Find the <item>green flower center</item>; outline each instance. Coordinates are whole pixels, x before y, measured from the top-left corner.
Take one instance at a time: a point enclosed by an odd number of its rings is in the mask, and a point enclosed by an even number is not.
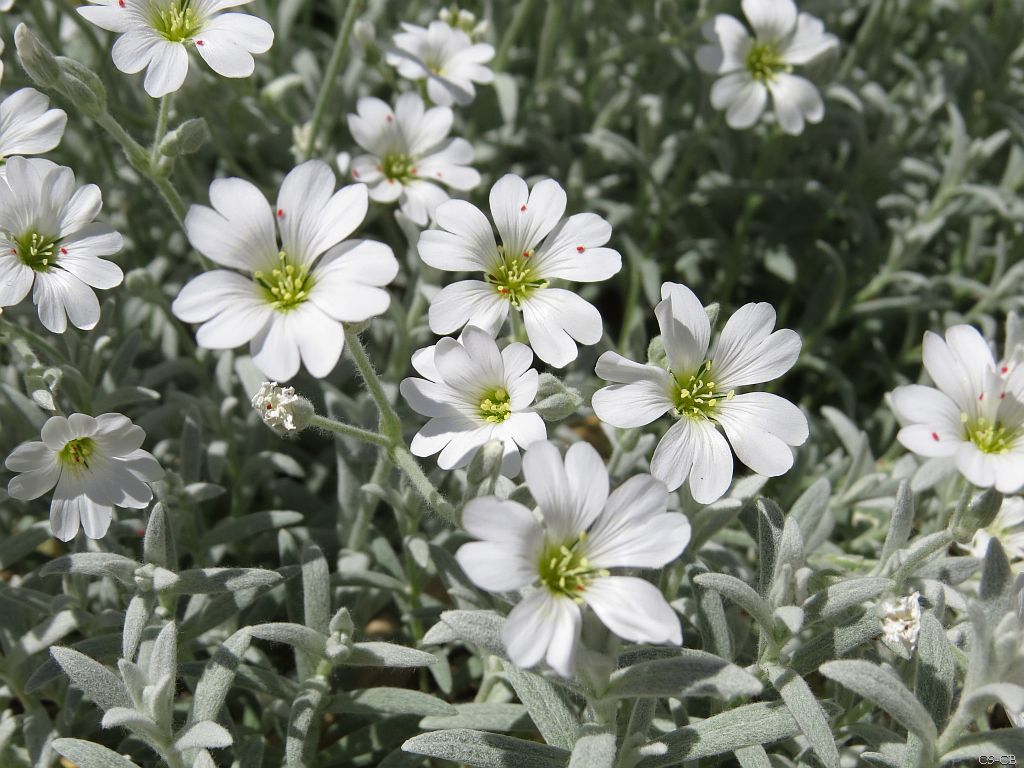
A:
[[[501,386],[485,392],[479,406],[479,414],[487,423],[500,424],[507,420],[511,414],[510,396],[507,390]]]
[[[88,470],[90,457],[94,454],[96,445],[93,439],[88,437],[71,439],[58,453],[58,459],[66,468],[77,469],[83,468]]]
[[[308,299],[314,281],[307,266],[293,263],[285,252],[281,251],[278,255],[278,265],[268,272],[259,271],[253,272],[253,277],[263,288],[267,299],[273,309],[280,311],[289,311],[296,308]]]
[[[989,454],[1003,454],[1010,450],[1019,436],[1019,430],[1010,428],[997,421],[991,421],[984,417],[971,421],[967,413],[962,413],[961,417],[965,430],[967,439],[983,452]]]
[[[386,178],[390,180],[402,183],[407,183],[410,179],[415,170],[412,159],[408,155],[397,153],[392,153],[382,157],[382,171]]]
[[[151,22],[155,31],[165,39],[172,42],[183,42],[192,38],[200,31],[202,24],[200,15],[192,6],[192,0],[169,0],[171,2],[153,3]]]
[[[538,568],[541,583],[555,596],[567,597],[579,603],[583,602],[580,595],[595,578],[610,575],[607,570],[596,568],[588,561],[583,544],[586,539],[586,532],[581,532],[576,540],[567,544],[547,543],[542,552]]]
[[[674,376],[673,397],[675,415],[681,417],[685,416],[692,419],[711,419],[720,400],[731,400],[734,395],[734,389],[724,393],[716,391],[716,384],[711,378],[712,361],[704,361],[693,375],[678,374]]]
[[[754,42],[748,52],[746,60],[746,68],[754,80],[764,83],[772,82],[780,72],[791,72],[792,68],[785,60],[780,54],[776,45],[771,42]]]
[[[520,254],[508,254],[503,246],[498,246],[500,259],[496,267],[484,277],[486,282],[492,285],[499,295],[509,300],[513,307],[519,308],[524,300],[528,298],[536,289],[546,287],[548,282],[540,277],[530,260],[534,254],[534,250],[526,251]]]
[[[59,249],[59,238],[50,237],[34,232],[28,232],[20,236],[11,238],[15,244],[12,250],[25,265],[38,272],[45,272],[50,270],[56,262]]]

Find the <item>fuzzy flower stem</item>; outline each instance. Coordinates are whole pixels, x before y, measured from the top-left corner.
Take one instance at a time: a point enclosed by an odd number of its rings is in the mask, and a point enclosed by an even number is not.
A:
[[[362,10],[363,0],[349,0],[324,76],[315,104],[309,132],[308,141],[304,153],[305,159],[311,158],[315,151],[317,139],[323,123],[329,101],[335,92],[335,83],[347,56],[353,27],[357,17]]]
[[[309,418],[309,426],[317,428],[343,436],[349,437],[381,447],[388,447],[390,443],[387,437],[379,433],[351,425],[321,415],[314,415]]]
[[[365,350],[356,331],[349,325],[345,325],[345,334],[346,345],[380,414],[381,435],[389,449],[389,458],[406,476],[416,490],[432,508],[448,521],[454,524],[456,520],[455,510],[428,478],[413,455],[409,451],[403,441],[401,423]]]
[[[160,145],[167,132],[168,121],[172,97],[172,93],[161,97],[156,123],[153,142],[151,148],[149,161],[151,170],[156,171],[160,158]]]

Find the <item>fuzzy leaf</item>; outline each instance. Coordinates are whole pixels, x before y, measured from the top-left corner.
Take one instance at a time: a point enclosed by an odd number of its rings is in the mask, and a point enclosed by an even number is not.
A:
[[[219,592],[232,592],[242,589],[257,588],[276,584],[282,580],[282,576],[274,571],[255,568],[205,568],[201,569],[180,571],[177,575],[179,579],[169,588],[170,592],[180,594],[203,594]]]
[[[145,562],[173,570],[177,567],[177,563],[172,532],[163,502],[157,502],[153,507],[146,525],[146,532],[144,538],[144,558]],[[201,453],[196,449],[197,456]],[[185,424],[191,423],[188,419]]]
[[[151,591],[133,596],[126,610],[122,635],[122,657],[126,659],[132,659],[136,657],[143,632],[147,626],[155,610],[157,602],[156,595]]]
[[[299,624],[283,622],[256,625],[249,628],[253,638],[290,645],[316,658],[323,658],[326,651],[327,638],[314,630]]]
[[[918,661],[916,692],[919,699],[929,712],[937,728],[941,730],[945,725],[950,713],[950,709],[956,685],[956,658],[943,627],[934,614],[929,611],[923,611],[921,618],[917,649]]]
[[[42,576],[67,573],[94,576],[107,576],[112,577],[129,586],[134,586],[134,572],[141,567],[140,563],[123,556],[111,553],[91,552],[79,552],[57,558],[45,564],[41,570]]]
[[[721,573],[704,573],[695,577],[693,581],[703,588],[713,589],[731,600],[742,608],[756,620],[769,633],[773,632],[774,622],[771,610],[767,602],[750,586],[736,577]]]
[[[228,519],[211,529],[200,541],[200,546],[205,549],[214,546],[233,542],[244,539],[265,531],[298,524],[304,519],[299,512],[276,510],[258,512],[236,518]]]
[[[107,748],[97,744],[79,739],[67,738],[61,738],[53,741],[52,745],[54,750],[80,768],[139,768],[134,762]]]
[[[195,749],[210,749],[230,747],[233,742],[231,735],[224,727],[210,720],[202,720],[192,725],[175,743],[175,748],[180,751]]]
[[[383,642],[364,642],[354,644],[350,655],[341,662],[344,666],[374,666],[400,668],[423,667],[437,663],[437,658],[432,654],[415,649]]]
[[[791,670],[775,665],[768,665],[766,671],[773,686],[777,690],[796,721],[805,737],[820,760],[828,768],[838,768],[840,761],[839,751],[833,738],[831,726],[825,713],[811,689],[803,678]]]
[[[585,725],[581,727],[571,754],[569,768],[615,768],[617,754],[616,737],[614,729],[594,725]]]
[[[121,680],[107,667],[77,651],[67,647],[52,647],[49,652],[71,680],[74,685],[80,689],[103,710],[119,707],[132,707],[128,694]]]
[[[506,619],[491,611],[454,610],[441,612],[441,621],[429,630],[423,640],[424,645],[438,645],[452,642],[456,639],[475,645],[485,652],[504,658],[508,658],[500,635]]]
[[[726,700],[741,696],[751,697],[761,692],[763,686],[756,678],[744,670],[711,654],[691,649],[681,649],[678,656],[642,662],[612,673],[609,687],[601,697],[607,699],[646,697],[669,698],[708,697]]]
[[[846,687],[886,711],[896,720],[926,743],[934,742],[937,736],[936,728],[928,712],[892,671],[864,660],[841,660],[824,663],[819,669],[822,674]]]
[[[327,635],[330,618],[331,597],[330,592],[330,578],[327,563],[320,548],[315,545],[308,543],[303,547],[301,564],[305,626]]]
[[[237,631],[215,650],[211,658],[204,666],[202,676],[195,687],[190,718],[191,722],[216,719],[234,680],[239,664],[251,641],[251,633],[247,627]]]
[[[456,728],[463,728],[483,731],[504,732],[536,732],[536,727],[525,707],[518,703],[508,703],[490,702],[456,704],[450,715],[424,717],[420,722],[420,728],[427,730],[438,730]]]
[[[828,619],[894,588],[895,584],[891,579],[868,577],[844,579],[807,598],[802,607],[809,622],[821,619]]]
[[[515,691],[518,698],[526,707],[538,729],[547,743],[568,750],[572,748],[580,722],[576,709],[571,705],[564,691],[549,680],[531,672],[520,669],[510,662],[503,662],[503,668],[508,681]]]
[[[416,715],[425,716],[424,722],[434,718],[444,720],[449,716],[455,716],[459,711],[456,707],[432,695],[405,688],[377,687],[335,694],[327,705],[327,711],[335,713],[371,715],[376,714],[399,715]]]
[[[1024,756],[1024,728],[1006,728],[970,734],[961,739],[956,747],[941,756],[941,765],[961,765],[969,761],[976,765],[981,757],[996,756],[995,765],[999,765],[998,756]]]
[[[407,752],[437,758],[478,768],[566,768],[570,755],[568,751],[548,745],[497,734],[486,733],[467,729],[452,729],[422,734],[406,741],[401,748]]]

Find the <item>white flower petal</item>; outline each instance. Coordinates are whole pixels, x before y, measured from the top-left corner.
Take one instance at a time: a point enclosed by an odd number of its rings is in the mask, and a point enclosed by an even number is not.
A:
[[[531,250],[557,225],[565,210],[566,196],[561,186],[552,179],[546,179],[537,183],[529,192],[525,180],[513,174],[506,174],[493,185],[489,197],[490,210],[503,245],[507,252],[517,254]]]
[[[293,330],[303,364],[308,372],[316,378],[324,378],[335,368],[341,356],[345,340],[343,328],[340,324],[312,304],[308,303],[302,305],[293,311],[294,319]]]
[[[439,227],[444,231],[429,230],[421,234],[418,245],[420,255],[424,262],[430,266],[447,271],[488,271],[500,260],[491,226],[484,214],[477,208],[469,203],[459,200],[452,200],[439,206],[435,211],[435,218]]]
[[[733,457],[726,439],[720,434],[712,423],[707,421],[695,421],[693,425],[694,445],[693,465],[690,471],[689,480],[690,492],[696,502],[703,504],[710,504],[718,500],[726,491],[731,483],[733,474]]]
[[[30,441],[19,445],[8,454],[5,460],[5,465],[7,469],[17,472],[25,472],[43,468],[55,463],[56,459],[53,450],[41,441]]]
[[[469,323],[495,336],[507,317],[510,303],[499,296],[491,286],[482,281],[467,280],[445,286],[433,299],[428,314],[430,328],[433,333],[441,335],[451,333]]]
[[[562,368],[578,356],[576,342],[587,345],[597,344],[603,334],[603,324],[600,313],[595,307],[572,291],[555,288],[538,288],[521,304],[527,335],[537,357],[556,368]]]
[[[801,65],[809,63],[830,51],[838,48],[838,39],[833,35],[826,33],[822,21],[806,13],[800,13],[797,18],[796,27],[792,35],[783,48],[781,55],[789,65]]]
[[[298,166],[288,173],[281,185],[277,200],[276,214],[283,250],[300,263],[309,264],[318,256],[339,243],[354,231],[365,218],[368,208],[368,193],[365,184],[356,184],[344,187],[334,193],[335,177],[329,165],[319,160],[311,160]]]
[[[560,613],[555,603],[556,599],[545,589],[538,589],[527,595],[510,612],[502,631],[502,639],[511,660],[518,666],[524,669],[534,667],[544,659],[556,628],[554,620]]]
[[[273,313],[267,323],[259,331],[251,342],[252,362],[270,379],[282,382],[287,381],[297,374],[300,366],[300,354],[298,345],[291,326],[291,319],[287,314]]]
[[[912,452],[922,456],[931,457],[945,457],[955,455],[964,441],[961,429],[952,430],[948,425],[937,420],[931,424],[915,424],[903,427],[897,434],[897,440],[906,448]]]
[[[580,610],[574,601],[567,598],[557,598],[551,601],[552,614],[549,620],[553,625],[553,631],[548,646],[545,659],[549,667],[562,676],[569,677],[574,673],[576,652],[581,632],[582,618]]]
[[[49,101],[46,96],[32,88],[23,88],[14,92],[0,103],[0,156],[39,154],[52,150],[60,143],[67,121],[67,114],[61,109],[49,109]]]
[[[313,271],[314,284],[310,294],[310,301],[328,316],[341,322],[360,322],[384,313],[390,305],[390,295],[383,287],[390,283],[398,273],[398,263],[388,245],[372,241],[354,240],[345,242],[329,251]]]
[[[152,57],[148,65],[144,83],[145,90],[152,98],[159,98],[178,90],[183,84],[188,72],[188,56],[184,44],[167,41],[161,41],[154,43],[151,51]]]
[[[775,112],[782,130],[791,135],[799,135],[803,131],[805,122],[816,123],[820,122],[824,114],[824,104],[820,95],[814,85],[805,78],[781,72],[767,85],[772,95]]]
[[[761,117],[767,104],[768,91],[763,83],[751,79],[746,74],[747,81],[741,84],[734,94],[726,111],[726,123],[733,129],[742,130],[752,127]],[[725,77],[743,76],[738,73]]]
[[[35,277],[35,272],[29,267],[21,263],[19,259],[12,255],[0,255],[0,307],[12,306],[21,302],[26,296],[32,287]]]
[[[665,433],[655,450],[651,464],[651,474],[666,485],[669,491],[674,491],[684,483],[689,475],[694,462],[694,455],[699,445],[695,436],[694,422],[687,418],[681,418]]]
[[[69,541],[75,537],[80,525],[80,501],[83,497],[76,496],[69,498],[55,498],[51,501],[50,514],[50,524],[54,536],[62,541]]]
[[[274,229],[274,215],[268,202],[260,190],[250,182],[236,178],[216,179],[211,183],[209,193],[213,208],[197,205],[190,207],[185,219],[186,232],[193,247],[215,263],[248,271],[270,268],[276,261],[279,252]]]
[[[48,465],[22,472],[11,479],[8,485],[8,494],[13,498],[25,501],[35,499],[51,490],[57,483],[61,474],[61,467],[55,460]]]
[[[83,282],[69,273],[59,270],[51,270],[47,272],[38,272],[34,283],[33,300],[37,304],[40,320],[46,329],[54,333],[64,333],[68,319],[76,327],[83,330],[91,330],[98,323],[100,315],[99,303],[94,292]]]
[[[789,447],[803,444],[808,436],[808,426],[806,418],[799,408],[783,398],[765,392],[754,392],[741,395],[720,403],[716,409],[716,419],[722,426],[734,451],[741,461],[756,472],[766,476],[778,476],[789,470],[793,462],[793,454]]]
[[[581,596],[607,627],[618,636],[630,641],[660,644],[682,644],[682,633],[678,617],[655,586],[637,577],[610,576],[596,579],[584,591]]]
[[[996,463],[992,455],[982,452],[971,442],[962,442],[959,446],[955,457],[957,469],[970,483],[981,488],[992,487],[996,481]]]
[[[506,592],[520,589],[532,583],[536,577],[536,564],[528,561],[519,555],[519,551],[506,545],[489,542],[471,542],[461,546],[456,554],[456,559],[469,578],[480,588],[494,592]]]
[[[710,340],[710,320],[700,301],[692,291],[684,285],[666,282],[661,290],[663,300],[656,306],[655,311],[671,370],[677,374],[694,374],[704,360]]]
[[[745,304],[729,319],[711,355],[713,363],[712,373],[717,387],[722,390],[773,380],[789,370],[796,363],[802,344],[799,334],[786,328],[772,333],[776,318],[775,310],[771,305],[764,302]]]
[[[588,443],[580,441],[571,445],[565,453],[564,465],[570,493],[575,507],[575,524],[579,530],[586,530],[601,513],[609,496],[609,479],[607,470],[603,461],[595,448]]]
[[[458,416],[431,418],[412,439],[409,450],[417,457],[426,457],[439,453],[443,450],[459,435],[467,431],[471,432],[477,430],[477,425],[464,416]]]
[[[713,45],[701,46],[697,51],[696,60],[701,70],[711,74],[724,74],[744,67],[747,54],[752,41],[745,27],[734,17],[720,13],[704,24],[702,30],[704,37]]]
[[[633,428],[647,425],[659,418],[673,408],[673,403],[666,393],[664,384],[650,381],[638,381],[630,384],[617,384],[602,388],[593,394],[592,407],[600,420],[617,428]]]
[[[611,226],[606,220],[593,213],[582,213],[569,217],[552,231],[537,250],[533,262],[535,271],[546,278],[557,278],[581,282],[594,282],[608,279],[621,270],[621,256],[617,251],[603,247],[611,237]]]
[[[742,9],[754,30],[758,39],[764,41],[777,41],[783,39],[793,31],[797,20],[797,9],[792,0],[742,0]]]

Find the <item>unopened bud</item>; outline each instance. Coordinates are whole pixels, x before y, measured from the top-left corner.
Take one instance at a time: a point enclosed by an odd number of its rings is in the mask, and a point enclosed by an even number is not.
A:
[[[57,57],[57,61],[64,76],[60,86],[72,102],[85,113],[94,116],[98,114],[106,108],[107,96],[104,85],[96,73],[81,63],[73,59],[65,57]]]
[[[976,532],[989,526],[994,520],[999,511],[1004,496],[994,489],[990,488],[976,496],[967,503],[957,509],[953,519],[952,530],[954,538],[959,544],[967,544],[972,540]]]
[[[209,131],[205,119],[201,118],[188,119],[166,135],[160,145],[160,153],[169,157],[191,154],[199,150],[209,137]]]
[[[15,41],[19,59],[27,73],[38,86],[45,88],[50,88],[57,84],[60,78],[60,68],[54,55],[45,47],[25,24],[21,22],[15,32]]]
[[[467,469],[467,480],[474,485],[479,485],[497,478],[501,471],[502,461],[504,453],[504,442],[495,438],[485,443],[474,455]]]

